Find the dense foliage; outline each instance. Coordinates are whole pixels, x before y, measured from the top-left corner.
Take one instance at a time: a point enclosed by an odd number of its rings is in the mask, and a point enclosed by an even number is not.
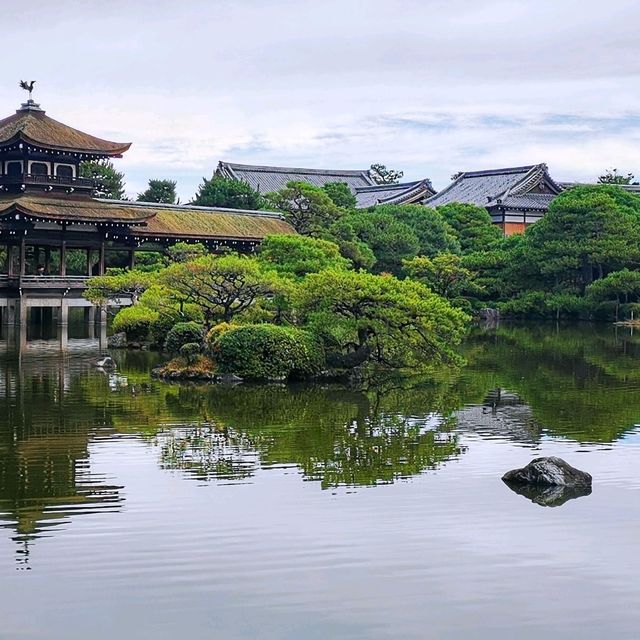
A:
[[[231,373],[250,380],[265,380],[299,378],[308,378],[320,372],[325,364],[324,350],[319,339],[309,332],[296,328],[268,324],[238,326],[222,333],[213,346],[213,355],[221,373]]]
[[[84,178],[92,178],[95,182],[94,197],[116,200],[121,200],[125,199],[125,189],[124,174],[116,170],[112,162],[106,159],[102,160],[82,162],[80,165],[80,176]]]
[[[188,322],[178,322],[170,329],[166,336],[164,343],[164,349],[169,353],[175,354],[180,352],[182,346],[186,344],[202,344],[204,337],[204,331],[202,325],[192,321]]]
[[[453,203],[435,210],[416,205],[384,205],[356,211],[347,186],[338,182],[324,188],[292,181],[280,191],[265,196],[266,205],[284,214],[300,235],[267,237],[253,256],[231,253],[213,255],[204,246],[177,244],[145,271],[137,270],[92,278],[85,296],[99,304],[118,298],[131,299],[133,306],[119,312],[114,325],[134,340],[147,339],[190,362],[205,348],[201,358],[211,358],[219,372],[232,372],[251,379],[309,377],[324,368],[339,370],[367,367],[426,369],[441,362],[457,362],[456,348],[469,324],[470,314],[484,307],[498,307],[506,316],[623,319],[640,315],[640,197],[613,184],[574,187],[557,196],[545,217],[520,235],[504,238],[483,207]]]
[[[177,204],[178,201],[176,191],[177,181],[162,179],[150,179],[148,183],[148,188],[143,192],[138,195],[137,200],[141,202],[172,204]]]
[[[236,209],[255,210],[260,209],[263,205],[262,197],[246,182],[232,179],[217,175],[213,175],[211,179],[203,178],[203,182],[199,186],[198,190],[191,203],[198,206],[216,207]]]

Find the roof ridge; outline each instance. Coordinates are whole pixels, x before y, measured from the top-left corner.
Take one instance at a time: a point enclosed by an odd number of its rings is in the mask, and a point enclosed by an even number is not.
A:
[[[144,209],[149,208],[162,209],[178,211],[192,211],[214,213],[227,213],[241,215],[258,215],[262,217],[270,217],[283,219],[283,215],[279,212],[260,210],[238,209],[219,207],[209,207],[187,204],[183,205],[123,200],[116,200],[101,198],[94,198],[93,200],[103,203]]]
[[[349,170],[345,169],[321,169],[298,167],[291,167],[264,165],[254,165],[219,161],[220,166],[232,168],[232,170],[239,169],[269,172],[294,173],[301,173],[316,174],[320,175],[325,174],[356,176],[364,174],[368,177],[369,173],[368,169]]]
[[[496,175],[522,173],[527,173],[533,169],[542,165],[540,164],[535,164],[533,165],[527,165],[516,167],[508,167],[496,169],[491,169],[475,171],[466,171],[461,173],[459,177],[479,177]]]
[[[401,189],[410,188],[418,185],[424,182],[430,182],[427,178],[419,180],[401,183],[385,184],[378,184],[370,185],[359,187],[355,187],[356,193],[363,192],[369,192],[371,191],[382,190]]]

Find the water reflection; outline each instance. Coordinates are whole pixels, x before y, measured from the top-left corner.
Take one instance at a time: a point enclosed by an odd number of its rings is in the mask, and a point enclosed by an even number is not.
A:
[[[468,366],[461,375],[476,386],[481,379],[488,391],[482,403],[485,409],[484,419],[473,408],[470,415],[460,414],[465,427],[507,435],[515,440],[539,443],[543,437],[555,436],[585,443],[603,443],[616,441],[635,428],[640,418],[640,369],[637,364],[640,354],[640,334],[610,327],[585,325],[577,327],[500,327],[488,332],[479,332],[465,347]],[[506,403],[499,398],[506,395],[508,399]]]
[[[516,494],[526,497],[532,502],[541,506],[550,507],[556,507],[561,506],[570,500],[590,495],[593,489],[589,486],[572,487],[564,486],[554,486],[526,485],[515,483],[504,482]]]
[[[87,391],[96,383],[91,366],[87,361],[52,358],[4,359],[0,368],[0,526],[14,530],[13,539],[19,543],[18,556],[22,563],[27,563],[30,541],[48,533],[73,517],[99,509],[117,510],[121,501],[120,488],[91,473],[89,462],[89,443],[103,431],[106,425],[103,414],[93,404],[85,402]]]
[[[289,468],[325,489],[385,484],[435,469],[464,456],[470,435],[536,448],[551,436],[581,443],[612,443],[629,434],[640,420],[640,374],[634,365],[640,352],[640,337],[627,333],[583,328],[558,330],[500,327],[477,335],[464,347],[468,365],[459,371],[444,370],[438,380],[406,380],[364,393],[335,386],[181,386],[152,381],[148,373],[158,355],[138,352],[114,353],[119,370],[109,373],[93,368],[91,354],[59,357],[6,357],[0,361],[0,524],[13,530],[15,541],[26,543],[82,514],[118,509],[123,499],[120,485],[107,477],[96,475],[91,468],[91,444],[129,435],[149,445],[161,467],[201,481],[250,482],[260,469]],[[536,503],[555,507],[578,495],[553,490],[534,493],[517,490]]]

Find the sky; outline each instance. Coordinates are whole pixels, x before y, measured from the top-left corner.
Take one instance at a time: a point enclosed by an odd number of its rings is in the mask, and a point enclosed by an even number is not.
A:
[[[128,194],[136,196],[151,178],[174,178],[182,201],[189,201],[203,177],[210,177],[219,161],[324,168],[362,169],[376,162],[404,171],[407,180],[429,177],[438,189],[447,185],[453,172],[546,162],[555,179],[593,181],[609,167],[640,175],[640,7],[638,0],[377,0],[172,0],[31,0],[27,3],[2,3],[4,69],[0,76],[1,116],[10,115],[27,96],[18,87],[19,79],[37,80],[34,96],[51,117],[103,138],[134,143],[117,167],[126,174]]]

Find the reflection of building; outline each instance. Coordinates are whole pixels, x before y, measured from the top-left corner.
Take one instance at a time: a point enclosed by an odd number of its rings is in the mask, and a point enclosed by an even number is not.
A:
[[[79,515],[106,509],[118,509],[121,499],[118,488],[92,477],[89,466],[89,443],[99,427],[101,418],[85,400],[83,385],[87,378],[71,368],[84,366],[80,360],[77,364],[56,358],[49,360],[40,358],[34,361],[24,360],[20,363],[4,360],[0,362],[0,527],[15,530],[13,539],[20,543],[19,557],[26,562],[30,542]]]
[[[425,202],[426,206],[437,207],[456,202],[476,205],[486,208],[490,214],[494,223],[500,226],[506,236],[523,232],[525,228],[543,217],[553,199],[563,190],[551,177],[545,164],[528,166],[469,172],[463,172],[457,175],[451,184]]]
[[[320,187],[328,183],[345,183],[356,198],[357,208],[364,208],[384,204],[410,204],[421,203],[435,193],[430,181],[426,179],[398,184],[378,185],[372,179],[368,170],[344,170],[310,169],[294,167],[280,167],[257,165],[248,165],[225,162],[219,162],[216,173],[227,178],[246,182],[255,190],[264,194],[282,189],[291,181],[305,182]]]
[[[468,405],[456,412],[458,427],[466,432],[477,432],[483,435],[503,437],[524,443],[532,443],[540,441],[541,428],[534,419],[531,407],[527,404],[516,394],[506,389],[496,388],[488,393],[482,405]]]
[[[0,303],[4,323],[24,324],[31,308],[59,308],[61,325],[67,323],[69,307],[86,304],[80,297],[88,276],[102,274],[109,267],[131,267],[135,263],[135,251],[159,251],[178,241],[202,242],[212,249],[228,247],[241,251],[251,251],[268,233],[293,233],[291,227],[277,214],[268,212],[240,211],[107,200],[92,197],[96,184],[94,180],[82,176],[82,162],[122,157],[131,144],[112,142],[94,137],[52,119],[30,98],[15,114],[0,121]]]

